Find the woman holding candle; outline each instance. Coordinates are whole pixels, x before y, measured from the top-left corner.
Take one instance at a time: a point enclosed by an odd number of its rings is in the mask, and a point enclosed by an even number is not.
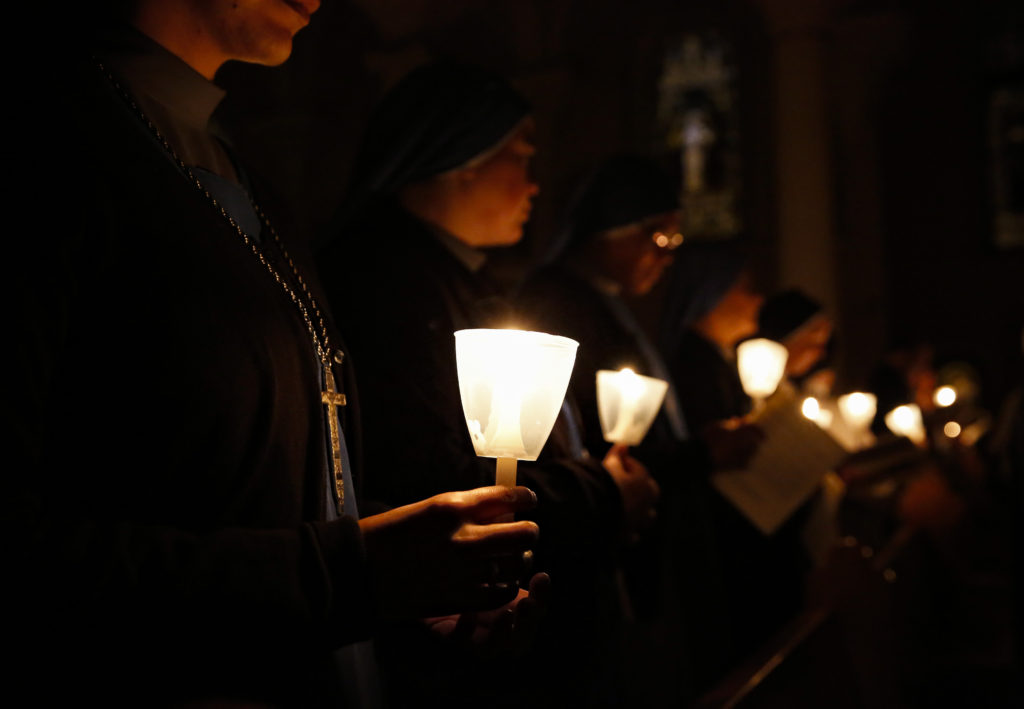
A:
[[[680,216],[677,184],[656,160],[638,155],[617,155],[604,160],[582,183],[567,218],[567,225],[550,258],[527,279],[520,291],[519,304],[537,326],[561,332],[581,342],[571,389],[581,408],[591,451],[607,447],[600,434],[595,372],[625,368],[670,382],[666,401],[636,455],[649,466],[664,492],[657,526],[642,544],[629,551],[628,574],[630,596],[637,619],[633,673],[642,678],[633,684],[640,689],[659,699],[669,705],[683,703],[720,674],[723,667],[712,668],[707,661],[726,653],[723,613],[716,612],[722,592],[702,504],[707,495],[705,479],[713,467],[743,463],[761,437],[755,427],[714,424],[692,437],[665,363],[625,300],[651,292],[676,258],[688,251],[679,229]]]
[[[680,257],[673,279],[663,322],[663,343],[687,418],[696,427],[724,417],[742,421],[751,412],[751,402],[739,379],[734,348],[743,340],[756,334],[764,298],[755,285],[751,261],[741,244],[726,242],[702,243]],[[774,535],[764,536],[708,482],[701,494],[715,542],[724,590],[720,608],[728,619],[725,625],[731,642],[719,659],[726,667],[754,651],[802,608],[804,577],[811,565],[801,539],[803,515],[792,515]]]
[[[46,63],[19,61],[17,94],[27,99],[12,150],[28,179],[4,191],[4,211],[39,214],[30,237],[10,240],[7,254],[17,265],[3,282],[10,371],[3,390],[3,581],[0,597],[5,653],[2,681],[9,701],[39,706],[166,707],[204,706],[299,707],[375,706],[370,648],[356,646],[384,621],[487,609],[510,602],[518,591],[496,568],[517,562],[538,537],[534,523],[490,524],[498,517],[531,509],[537,501],[529,490],[492,487],[441,495],[369,516],[355,509],[361,470],[344,452],[358,450],[358,404],[337,331],[322,302],[304,247],[258,219],[235,163],[206,123],[221,93],[208,79],[227,60],[280,64],[318,3],[144,1],[67,7],[50,29]],[[61,165],[59,187],[36,189],[54,165]],[[38,117],[59,117],[63,131]]]
[[[770,296],[762,306],[758,315],[758,336],[782,343],[787,348],[786,377],[800,389],[815,397],[830,396],[835,374],[829,367],[829,356],[834,346],[834,326],[832,320],[822,308],[821,304],[799,289],[788,289]]]
[[[345,322],[345,332],[361,375],[359,384],[372,408],[364,418],[368,454],[417,461],[406,469],[389,466],[368,471],[367,495],[386,504],[401,504],[424,494],[473,487],[494,480],[494,462],[476,457],[463,413],[456,370],[454,331],[517,324],[488,267],[486,248],[517,243],[538,189],[527,171],[534,149],[530,106],[501,78],[474,67],[442,61],[425,65],[404,78],[380,103],[369,124],[333,238],[319,254],[319,265],[331,300],[373,304]],[[623,506],[641,490],[652,496],[645,469],[616,448],[600,463],[587,457],[573,418],[562,415],[538,463],[519,465],[519,482],[535,490],[539,499],[536,518],[545,530],[535,561],[556,579],[546,633],[524,662],[531,671],[519,693],[503,685],[510,699],[598,704],[615,700],[615,686],[592,681],[595,670],[604,681],[615,677],[609,658],[620,614],[612,570],[624,520]],[[421,674],[409,661],[409,632],[384,647],[394,660],[387,663],[413,703],[418,692],[440,690],[452,703],[494,701],[485,673],[501,668],[484,665],[476,682],[456,686],[464,667],[427,665]]]

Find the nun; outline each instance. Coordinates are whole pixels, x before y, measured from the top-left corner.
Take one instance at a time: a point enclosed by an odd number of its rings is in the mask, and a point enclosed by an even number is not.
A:
[[[504,327],[520,324],[489,266],[488,249],[518,243],[538,189],[528,170],[534,151],[532,108],[502,77],[476,67],[439,59],[414,70],[388,91],[372,115],[354,167],[349,193],[318,263],[332,307],[351,316],[341,324],[368,408],[363,418],[368,461],[414,461],[368,469],[366,497],[389,506],[420,497],[420,491],[469,489],[494,480],[494,462],[475,456],[460,400],[453,332],[467,328]],[[481,661],[478,652],[442,662],[430,640],[411,651],[415,630],[401,629],[393,643],[379,643],[389,654],[382,663],[395,703],[414,703],[429,690],[452,705],[499,706],[517,704],[613,706],[619,693],[616,656],[622,609],[615,584],[618,547],[628,531],[624,511],[625,484],[650,479],[645,468],[619,448],[599,459],[588,456],[570,407],[565,407],[538,462],[519,465],[519,481],[536,492],[540,502],[534,519],[546,530],[535,551],[534,568],[552,573],[551,604],[539,637],[519,661],[517,675],[504,663]],[[497,684],[480,679],[493,675]]]

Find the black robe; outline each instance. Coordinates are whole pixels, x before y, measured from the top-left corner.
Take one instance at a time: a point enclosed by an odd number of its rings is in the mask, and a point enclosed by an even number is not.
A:
[[[708,479],[695,494],[701,500],[712,530],[722,588],[718,608],[718,628],[703,626],[715,650],[699,658],[707,677],[716,679],[763,644],[802,608],[803,600],[803,581],[811,563],[801,540],[801,531],[811,507],[806,503],[771,536],[765,536],[715,490]],[[697,430],[715,421],[746,415],[750,410],[750,399],[743,390],[735,363],[726,359],[717,346],[692,329],[687,329],[680,335],[678,347],[672,354],[669,363],[687,419]]]
[[[10,649],[3,675],[31,687],[33,700],[44,704],[51,694],[104,705],[158,706],[195,699],[230,698],[306,707],[338,702],[332,647],[366,636],[375,614],[358,523],[351,516],[325,523],[325,440],[317,361],[306,326],[286,293],[202,193],[191,185],[85,51],[53,74],[38,72],[27,83],[42,91],[17,124],[20,181],[3,193],[5,213],[31,216],[19,238],[10,238],[4,300],[6,329],[13,358],[3,398],[4,635]],[[288,246],[314,291],[313,269],[298,244]],[[343,415],[350,444],[356,444],[353,389]],[[55,132],[42,119],[59,116],[64,128]],[[349,367],[335,368],[340,383],[350,379]]]
[[[635,618],[632,670],[636,678],[633,699],[651,706],[679,706],[722,675],[731,657],[728,609],[723,604],[725,585],[709,501],[714,493],[707,481],[712,469],[706,446],[699,438],[681,437],[663,407],[644,440],[633,453],[658,481],[662,491],[656,525],[624,559]],[[596,371],[630,366],[638,373],[656,377],[660,372],[638,339],[593,282],[559,262],[538,271],[524,283],[517,302],[530,322],[581,342],[571,387],[586,423],[588,445],[595,449],[603,444],[597,406]],[[693,373],[707,375],[704,369]]]
[[[366,498],[396,504],[436,493],[494,484],[494,459],[476,457],[463,415],[456,368],[454,330],[513,324],[516,316],[484,274],[472,272],[443,245],[431,228],[391,201],[383,201],[318,255],[318,264],[331,301],[342,303],[358,297],[363,307],[343,325],[355,361],[364,405],[363,418],[368,462]],[[591,460],[574,460],[563,446],[565,418],[561,417],[538,463],[519,464],[518,482],[536,491],[540,502],[534,515],[541,529],[536,568],[552,572],[554,600],[547,621],[548,630],[532,652],[523,686],[508,687],[508,669],[497,667],[497,687],[475,686],[468,697],[457,695],[459,682],[487,671],[450,658],[443,672],[418,671],[408,659],[411,631],[405,630],[390,642],[382,642],[383,667],[394,702],[414,704],[423,687],[446,694],[446,701],[457,702],[579,701],[601,704],[615,701],[605,687],[612,676],[597,663],[606,662],[620,618],[613,576],[614,556],[622,512],[617,487],[602,466]],[[451,676],[463,671],[461,681]]]

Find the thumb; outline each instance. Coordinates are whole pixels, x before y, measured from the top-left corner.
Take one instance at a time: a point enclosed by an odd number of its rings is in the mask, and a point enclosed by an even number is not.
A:
[[[530,510],[537,505],[537,495],[531,490],[522,486],[509,488],[501,486],[489,486],[468,491],[464,494],[462,506],[462,518],[479,523],[485,523],[501,516]]]
[[[608,450],[607,456],[613,456],[621,459],[628,456],[629,446],[622,443],[616,443]]]

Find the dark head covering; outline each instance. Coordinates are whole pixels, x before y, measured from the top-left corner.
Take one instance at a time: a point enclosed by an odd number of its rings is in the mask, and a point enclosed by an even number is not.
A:
[[[776,294],[766,300],[759,313],[759,336],[780,342],[823,311],[821,304],[798,289],[789,289]]]
[[[584,182],[570,209],[565,247],[579,246],[595,235],[606,230],[642,221],[647,218],[680,209],[679,192],[675,183],[656,161],[647,157],[632,155],[618,155],[605,160]]]
[[[356,159],[350,190],[353,199],[360,200],[372,195],[391,195],[407,185],[442,173],[459,166],[496,145],[530,113],[530,106],[503,78],[477,67],[444,60],[423,65],[406,76],[387,93],[373,113]]]
[[[685,242],[676,252],[676,258],[672,269],[662,325],[662,343],[667,352],[673,351],[681,334],[695,322],[713,309],[741,275],[748,264],[748,254],[742,242],[730,241]]]

